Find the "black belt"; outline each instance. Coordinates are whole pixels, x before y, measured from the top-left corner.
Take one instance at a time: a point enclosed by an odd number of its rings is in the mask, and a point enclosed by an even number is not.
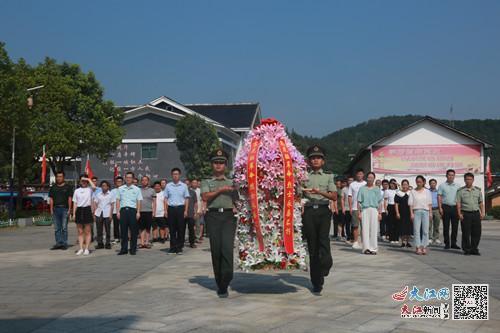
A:
[[[208,212],[217,212],[221,213],[231,211],[232,213],[233,209],[234,208],[208,208]]]
[[[442,206],[451,207],[456,207],[456,205],[452,205],[442,204]]]
[[[317,209],[321,207],[328,207],[329,205],[329,203],[324,203],[326,204],[309,204],[305,205],[305,208],[310,208]]]
[[[130,207],[123,207],[120,209],[131,210],[138,210],[136,208]]]
[[[467,213],[471,214],[474,213],[479,213],[479,210],[471,211],[466,211],[462,210],[461,212],[463,213]]]
[[[174,208],[175,209],[179,208],[183,208],[186,206],[184,205],[176,205],[178,206],[169,205],[168,208]]]
[[[55,205],[55,208],[70,208],[66,205]]]

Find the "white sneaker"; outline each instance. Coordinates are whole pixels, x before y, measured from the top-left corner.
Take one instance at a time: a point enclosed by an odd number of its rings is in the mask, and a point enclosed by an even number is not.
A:
[[[83,253],[84,256],[88,256],[90,253],[88,249],[85,249]]]
[[[441,242],[439,239],[437,239],[433,242],[438,245],[442,243]]]
[[[360,243],[358,242],[354,242],[352,246],[353,249],[362,249],[362,247]]]
[[[82,255],[84,252],[84,250],[83,249],[79,249],[76,254],[78,256]]]

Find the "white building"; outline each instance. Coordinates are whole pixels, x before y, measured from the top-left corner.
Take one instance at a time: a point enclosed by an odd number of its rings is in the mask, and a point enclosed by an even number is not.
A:
[[[439,185],[447,180],[445,176],[447,169],[454,169],[456,173],[456,183],[464,184],[463,175],[468,172],[472,172],[475,176],[475,184],[484,190],[485,184],[484,176],[485,164],[484,150],[493,146],[492,145],[475,137],[445,124],[431,117],[427,116],[372,143],[359,151],[348,166],[347,174],[354,174],[355,170],[361,168],[366,172],[370,170],[376,173],[378,179],[388,179],[395,178],[399,183],[404,179],[408,179],[411,186],[415,186],[415,177],[422,174],[427,180],[435,178]]]

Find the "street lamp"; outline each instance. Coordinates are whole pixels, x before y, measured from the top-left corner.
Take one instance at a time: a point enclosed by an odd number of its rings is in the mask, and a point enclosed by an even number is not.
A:
[[[12,132],[12,145],[11,168],[11,175],[9,185],[10,189],[9,206],[9,222],[13,222],[14,218],[14,180],[15,172],[14,174],[15,162],[15,138],[16,128],[14,124]],[[37,86],[26,89],[30,94],[27,100],[27,105],[30,110],[33,106],[33,97],[32,92],[40,89],[44,87],[44,85]],[[20,197],[20,193],[18,193],[18,200]]]

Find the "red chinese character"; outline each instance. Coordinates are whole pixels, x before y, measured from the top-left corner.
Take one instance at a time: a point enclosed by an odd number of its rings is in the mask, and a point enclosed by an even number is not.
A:
[[[404,304],[401,308],[401,315],[410,315],[411,313],[407,304]]]

